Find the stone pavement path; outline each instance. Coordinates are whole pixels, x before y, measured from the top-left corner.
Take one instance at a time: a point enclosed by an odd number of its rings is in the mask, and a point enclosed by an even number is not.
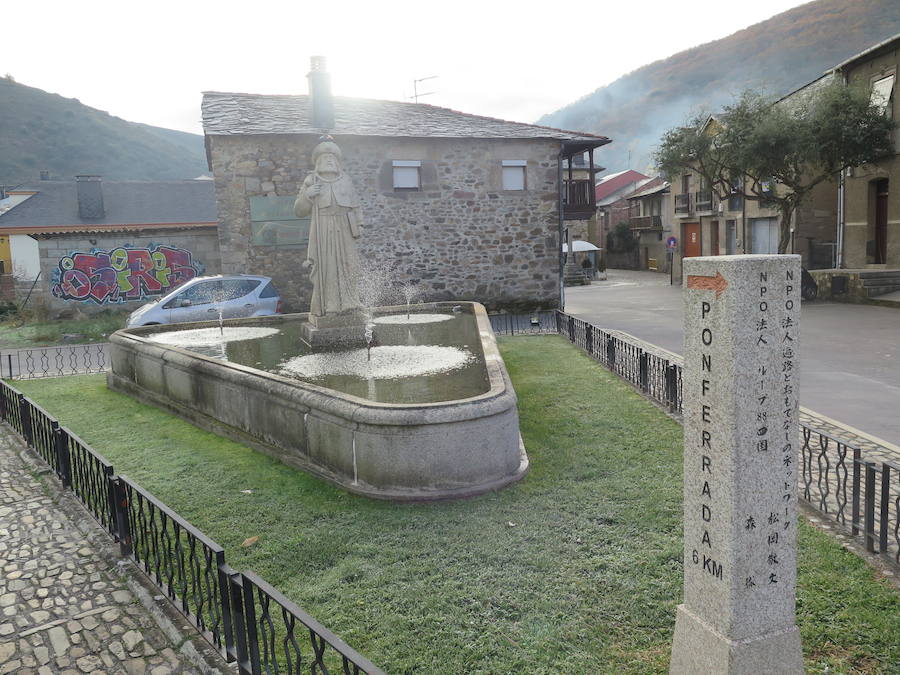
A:
[[[108,552],[111,540],[82,508],[66,496],[58,504],[42,481],[56,481],[51,474],[38,479],[34,470],[18,455],[24,449],[8,428],[0,425],[0,675],[15,673],[23,675],[61,673],[66,675],[112,673],[163,675],[179,673],[213,672],[216,668],[187,662],[180,644],[173,644],[123,580],[112,557],[101,553],[104,546]]]

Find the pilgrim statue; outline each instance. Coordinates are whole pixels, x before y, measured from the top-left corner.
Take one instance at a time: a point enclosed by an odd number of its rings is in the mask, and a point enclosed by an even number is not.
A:
[[[314,171],[305,178],[294,205],[295,214],[299,217],[310,216],[311,220],[306,266],[310,267],[310,276],[313,287],[310,309],[311,316],[320,317],[358,310],[361,306],[358,293],[359,266],[355,241],[360,235],[360,202],[350,178],[343,173],[341,164],[342,152],[330,137],[325,137],[312,151]]]

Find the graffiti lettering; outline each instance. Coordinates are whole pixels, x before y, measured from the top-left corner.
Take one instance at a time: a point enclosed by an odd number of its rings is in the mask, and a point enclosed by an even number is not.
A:
[[[91,302],[97,304],[113,304],[162,296],[187,281],[202,273],[204,267],[192,258],[192,254],[188,250],[156,244],[145,248],[120,247],[109,251],[73,252],[60,259],[51,279],[51,291],[54,297],[67,301]]]

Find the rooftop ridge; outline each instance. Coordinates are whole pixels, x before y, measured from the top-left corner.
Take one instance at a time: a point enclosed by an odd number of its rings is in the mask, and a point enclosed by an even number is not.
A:
[[[525,130],[552,132],[552,137],[559,135],[573,136],[573,139],[596,140],[605,145],[612,141],[608,137],[591,133],[557,128],[544,125],[513,121],[495,117],[465,112],[446,107],[423,103],[415,103],[385,99],[377,99],[358,97],[334,96],[335,102],[361,105],[370,104],[393,107],[427,115],[431,112],[501,125],[508,125]],[[208,104],[216,100],[231,101],[238,107],[243,100],[261,102],[265,100],[303,103],[310,97],[306,94],[254,94],[238,92],[203,91],[204,133],[211,135],[226,135],[240,132],[224,132],[220,130],[208,130],[207,122],[215,126],[207,116]],[[346,133],[353,136],[352,131],[341,131],[337,123],[334,133]],[[296,131],[274,131],[271,133],[307,133]],[[242,118],[242,123],[249,124],[251,120]],[[309,133],[315,133],[314,129],[310,126]],[[301,123],[299,118],[295,123]]]

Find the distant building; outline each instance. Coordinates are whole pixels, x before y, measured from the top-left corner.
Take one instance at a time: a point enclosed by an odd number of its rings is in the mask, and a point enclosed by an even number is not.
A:
[[[670,204],[672,198],[670,184],[660,177],[656,177],[625,197],[629,205],[629,213],[628,222],[630,230],[637,240],[638,268],[666,273],[670,272],[666,240],[674,234],[673,216]]]
[[[732,194],[722,199],[699,172],[686,170],[677,175],[669,177],[671,197],[669,207],[673,223],[673,235],[677,240],[673,263],[673,278],[681,281],[681,260],[686,257],[725,255],[752,253],[766,254],[777,253],[780,229],[780,213],[775,202],[767,199],[768,195],[776,196],[779,186],[773,181],[762,181],[758,187],[764,199],[745,199],[739,194]],[[716,116],[710,116],[700,133],[715,133],[721,126]],[[802,217],[804,210],[796,215]]]
[[[651,180],[648,176],[633,170],[629,169],[604,176],[597,181],[594,189],[597,208],[597,228],[591,238],[592,242],[601,248],[605,248],[608,234],[619,222],[628,222],[629,214],[629,204],[625,196],[641,187]]]
[[[357,243],[364,260],[390,269],[397,281],[418,283],[428,300],[471,299],[493,308],[557,307],[562,279],[561,244],[567,226],[594,216],[593,151],[609,142],[605,137],[489,118],[422,104],[331,96],[326,74],[316,63],[310,75],[312,96],[274,96],[205,92],[202,109],[209,164],[213,172],[220,223],[219,236],[224,271],[272,275],[289,310],[307,311],[311,288],[302,264],[306,257],[308,222],[293,215],[293,202],[304,177],[311,171],[310,153],[326,130],[342,149],[344,167],[361,198],[362,234]],[[587,167],[564,166],[565,161],[588,154]]]
[[[22,186],[17,192],[30,194],[26,201],[0,215],[0,239],[7,238],[12,242],[9,274],[15,274],[29,285],[37,278],[36,294],[57,310],[76,303],[84,310],[135,305],[164,294],[201,272],[218,273],[220,266],[214,193],[211,181],[123,182],[101,181],[100,177],[84,175],[73,181],[40,181],[31,186]]]

